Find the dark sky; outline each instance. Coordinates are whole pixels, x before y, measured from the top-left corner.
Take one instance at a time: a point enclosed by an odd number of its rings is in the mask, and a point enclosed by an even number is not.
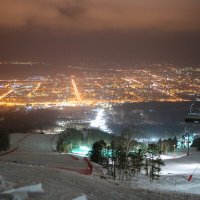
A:
[[[200,64],[200,0],[0,0],[0,59],[19,60],[30,59],[40,61],[45,61],[51,63],[69,64],[84,62],[100,63],[107,61],[121,63],[170,62],[168,61],[184,64]]]

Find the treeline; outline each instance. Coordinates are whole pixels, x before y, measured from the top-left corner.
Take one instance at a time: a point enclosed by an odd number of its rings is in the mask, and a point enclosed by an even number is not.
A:
[[[142,173],[146,174],[151,182],[156,179],[159,179],[161,168],[164,164],[164,162],[159,155],[166,154],[175,150],[177,143],[176,137],[163,140],[160,139],[157,143],[146,145],[148,144],[139,143],[134,140],[137,130],[131,129],[124,130],[122,134],[118,136],[101,131],[97,129],[86,129],[81,131],[74,128],[68,128],[60,134],[59,139],[57,145],[57,150],[60,152],[72,152],[72,150],[80,147],[81,146],[87,146],[92,148],[89,154],[90,159],[94,162],[102,165],[107,171],[108,176],[112,177],[121,181],[130,179],[131,177],[136,176]]]
[[[10,146],[10,139],[9,134],[2,129],[0,131],[0,152],[3,151],[7,150]]]
[[[198,138],[195,138],[192,145],[190,146],[195,147],[196,147],[199,152],[200,150],[200,137],[196,137]]]
[[[146,148],[133,150],[133,146],[126,142],[128,140],[124,139],[125,140],[112,141],[110,145],[106,145],[105,141],[101,140],[94,143],[91,151],[90,152],[90,157],[91,161],[98,163],[104,166],[105,169],[107,169],[108,175],[115,180],[117,179],[121,181],[125,181],[130,180],[133,176],[137,176],[143,171],[145,175],[149,177],[150,182],[152,182],[156,179],[159,179],[161,168],[164,164],[164,161],[160,157],[160,152],[157,144],[151,144]]]
[[[97,129],[87,129],[81,130],[83,131],[73,128],[67,128],[67,129],[59,134],[59,138],[57,144],[57,150],[60,152],[71,152],[73,148],[74,149],[84,145],[85,146],[92,147],[93,143],[101,139],[103,139],[106,143],[110,143],[111,139],[112,138],[117,136],[112,135]]]
[[[158,148],[160,152],[160,153],[165,154],[169,153],[167,152],[172,152],[176,149],[174,148],[177,148],[177,143],[178,141],[176,137],[175,136],[172,140],[172,138],[166,139],[161,139],[157,142]]]

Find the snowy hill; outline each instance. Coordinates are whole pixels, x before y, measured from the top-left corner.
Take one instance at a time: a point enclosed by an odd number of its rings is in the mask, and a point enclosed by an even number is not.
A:
[[[19,143],[18,148],[18,150],[23,151],[47,151],[52,152],[53,148],[55,151],[56,147],[56,144],[58,139],[58,135],[50,134],[24,134],[16,133],[10,135],[10,140],[11,146],[16,147],[17,145],[17,143]]]
[[[135,187],[139,188],[148,189],[159,191],[175,191],[180,192],[186,194],[190,193],[191,194],[196,194],[200,195],[200,157],[200,152],[197,152],[195,149],[191,149],[190,155],[188,157],[185,152],[186,150],[182,152],[182,155],[177,156],[170,159],[165,160],[165,165],[162,169],[160,180],[154,182],[153,184],[148,181],[145,177],[141,175],[140,177],[135,177],[132,182],[132,186]],[[192,178],[189,182],[188,180],[192,174]]]
[[[87,164],[82,158],[72,156],[68,154],[60,154],[52,151],[51,145],[53,136],[37,134],[28,136],[22,140],[25,135],[21,134],[11,135],[12,146],[16,146],[18,143],[18,149],[10,154],[0,156],[0,174],[1,178],[0,185],[0,192],[10,189],[24,187],[32,185],[37,186],[41,183],[41,188],[38,189],[45,192],[38,192],[34,193],[30,192],[24,197],[20,196],[19,200],[23,199],[38,200],[72,200],[76,198],[80,199],[97,200],[113,200],[111,199],[120,200],[173,200],[200,200],[200,170],[198,167],[198,162],[200,157],[200,153],[192,150],[190,155],[186,157],[185,152],[179,152],[175,159],[170,155],[166,161],[166,165],[163,169],[160,180],[150,184],[148,179],[149,178],[143,175],[133,178],[130,183],[126,184],[118,183],[111,180],[101,179],[95,174],[87,176],[76,173],[71,169],[87,169]],[[196,170],[191,181],[186,179]],[[5,199],[5,194],[0,194],[0,199]],[[94,165],[94,171],[96,171],[96,165]],[[55,145],[56,141],[52,144]]]

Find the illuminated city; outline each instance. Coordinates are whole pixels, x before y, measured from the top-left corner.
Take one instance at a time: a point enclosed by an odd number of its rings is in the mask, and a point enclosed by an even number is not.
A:
[[[7,106],[44,106],[44,107],[80,105],[95,105],[108,103],[109,104],[115,104],[139,102],[150,102],[154,101],[161,102],[174,102],[189,101],[199,95],[200,91],[200,68],[194,68],[188,67],[180,68],[169,65],[156,65],[151,68],[120,70],[113,69],[101,71],[95,70],[79,69],[80,73],[76,76],[68,76],[64,74],[60,74],[52,76],[36,76],[25,79],[17,80],[0,80],[0,105]]]

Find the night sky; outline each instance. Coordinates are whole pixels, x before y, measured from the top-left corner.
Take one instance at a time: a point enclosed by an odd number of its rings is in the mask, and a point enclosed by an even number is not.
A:
[[[148,63],[171,62],[183,64],[200,65],[200,1],[198,0],[0,0],[0,59],[9,60],[25,60],[42,61],[50,63],[67,64],[78,64],[82,62],[101,63],[108,62],[134,64],[135,63]]]

